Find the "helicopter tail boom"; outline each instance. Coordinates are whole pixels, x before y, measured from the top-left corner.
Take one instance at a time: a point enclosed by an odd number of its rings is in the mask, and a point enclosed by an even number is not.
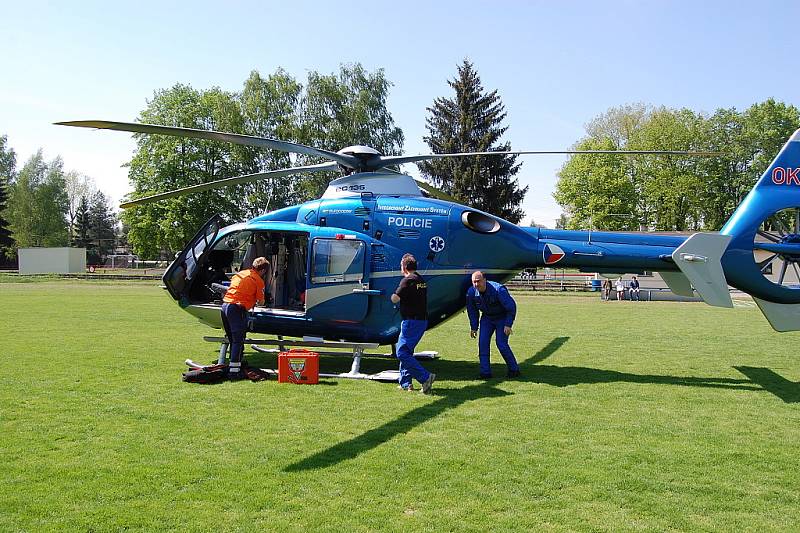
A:
[[[688,238],[638,234],[536,229],[539,241],[537,266],[577,267],[582,270],[609,273],[630,273],[657,270],[676,293],[690,294],[694,290],[710,305],[733,307],[727,284],[752,296],[774,329],[781,331],[800,331],[800,128],[789,139],[719,233],[697,233]]]

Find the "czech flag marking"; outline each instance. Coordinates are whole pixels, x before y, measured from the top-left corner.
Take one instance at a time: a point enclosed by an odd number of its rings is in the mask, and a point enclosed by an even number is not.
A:
[[[543,255],[544,263],[548,265],[556,263],[562,259],[566,255],[564,251],[559,247],[555,245],[551,244],[545,244],[543,251]]]

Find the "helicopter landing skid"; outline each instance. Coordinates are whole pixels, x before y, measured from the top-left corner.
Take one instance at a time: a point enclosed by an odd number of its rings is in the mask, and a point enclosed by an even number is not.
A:
[[[320,377],[372,380],[397,382],[399,378],[399,370],[386,370],[373,374],[365,374],[360,371],[360,365],[363,357],[373,357],[394,358],[394,354],[382,354],[366,353],[366,349],[374,349],[380,346],[376,343],[362,343],[316,340],[260,339],[246,339],[244,344],[250,344],[253,349],[262,353],[278,353],[285,350],[289,347],[332,348],[347,350],[352,350],[352,364],[349,372],[339,373],[319,373]],[[204,337],[204,341],[220,343],[219,364],[224,364],[228,349],[228,341],[226,337]],[[432,351],[422,351],[414,354],[417,359],[432,359],[438,357],[438,352]],[[317,351],[322,355],[344,355],[348,352]],[[203,367],[187,358],[186,364],[193,368]],[[277,371],[273,369],[261,369],[262,371],[271,375],[277,375]],[[263,345],[277,346],[278,348],[267,348]]]

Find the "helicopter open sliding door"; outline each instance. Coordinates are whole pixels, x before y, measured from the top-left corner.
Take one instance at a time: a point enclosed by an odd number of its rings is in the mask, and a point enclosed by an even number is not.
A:
[[[267,304],[263,307],[259,306],[257,312],[280,310],[290,311],[296,315],[305,312],[304,295],[306,288],[306,270],[308,246],[308,232],[278,231],[267,229],[242,228],[229,231],[214,243],[210,250],[203,258],[191,288],[185,290],[191,303],[203,303],[221,305],[225,289],[234,275],[241,270],[250,268],[255,258],[264,257],[269,261],[270,269],[263,298]]]
[[[222,221],[220,215],[214,215],[197,233],[189,242],[186,248],[176,256],[176,258],[164,273],[162,280],[171,296],[176,300],[180,301],[188,298],[187,292],[191,288],[193,280],[203,257],[209,249],[209,245],[214,241],[221,227]]]
[[[369,297],[364,288],[370,274],[366,270],[367,245],[363,240],[354,239],[315,238],[312,243],[311,254],[311,267],[309,275],[309,288],[306,293],[306,310],[316,320],[322,320],[355,323],[364,319],[368,309]]]

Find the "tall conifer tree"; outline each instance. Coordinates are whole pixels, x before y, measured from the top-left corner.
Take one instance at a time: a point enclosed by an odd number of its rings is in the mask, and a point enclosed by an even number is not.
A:
[[[13,256],[14,242],[9,228],[9,224],[4,214],[7,205],[8,195],[8,188],[10,181],[13,177],[16,163],[16,155],[13,149],[7,147],[7,136],[4,135],[0,137],[0,265],[5,264],[8,258]]]
[[[115,228],[116,218],[110,207],[109,199],[103,192],[98,190],[92,196],[89,203],[89,215],[90,229],[89,236],[93,246],[92,250],[96,257],[98,263],[104,263],[108,255],[113,253],[115,245],[115,239],[116,235]]]
[[[90,240],[91,226],[88,200],[86,196],[82,195],[77,206],[73,224],[71,229],[72,237],[71,246],[79,248],[90,248]]]
[[[502,123],[506,116],[503,105],[496,90],[486,93],[479,77],[471,62],[466,60],[458,68],[458,77],[448,82],[455,92],[454,98],[436,98],[432,107],[426,108],[430,114],[425,123],[429,133],[424,139],[434,153],[501,151],[510,150],[510,142],[501,143],[500,139],[507,129]],[[520,168],[515,156],[484,156],[477,157],[449,158],[420,163],[419,167],[424,175],[445,192],[474,207],[516,223],[525,215],[519,207],[529,187],[520,188],[515,176]]]

